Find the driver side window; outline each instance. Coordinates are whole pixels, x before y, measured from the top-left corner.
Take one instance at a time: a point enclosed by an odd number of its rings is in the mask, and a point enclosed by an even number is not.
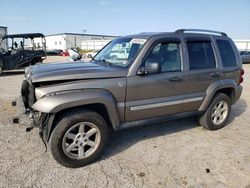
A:
[[[174,72],[181,71],[181,67],[180,48],[180,44],[177,42],[160,42],[154,47],[148,55],[145,61],[146,62],[159,62],[161,66],[161,72]]]

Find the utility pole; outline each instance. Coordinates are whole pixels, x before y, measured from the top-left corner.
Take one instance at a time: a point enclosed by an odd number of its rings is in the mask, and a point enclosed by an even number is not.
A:
[[[87,30],[86,27],[87,29],[86,25],[84,25],[82,30],[80,30],[84,33],[82,34],[86,34]]]

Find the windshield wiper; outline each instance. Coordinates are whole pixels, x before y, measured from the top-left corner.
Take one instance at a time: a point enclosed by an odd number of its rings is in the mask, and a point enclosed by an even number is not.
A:
[[[103,64],[103,63],[109,67],[112,67],[113,64],[111,62],[104,60],[106,59],[100,60],[96,60],[94,59],[98,64],[99,62]]]

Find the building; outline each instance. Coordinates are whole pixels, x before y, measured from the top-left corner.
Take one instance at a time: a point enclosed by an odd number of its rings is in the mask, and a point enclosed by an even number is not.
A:
[[[105,45],[111,41],[111,40],[104,39],[102,40],[86,40],[85,42],[85,40],[81,42],[81,49],[84,50],[89,51],[94,50],[98,50],[102,49]]]
[[[7,34],[7,28],[8,27],[0,26],[0,41],[1,41],[3,36]],[[4,44],[0,44],[3,45],[1,46],[7,49],[7,39]]]
[[[88,34],[69,33],[62,33],[58,34],[48,35],[44,38],[46,39],[46,44],[47,50],[57,49],[66,50],[72,48],[81,48],[82,44],[80,44],[84,41],[105,41],[109,41],[117,37],[117,36],[104,35]],[[38,46],[40,45],[39,42],[34,39],[34,45]]]
[[[239,51],[250,51],[250,40],[234,40],[234,42],[237,47]]]

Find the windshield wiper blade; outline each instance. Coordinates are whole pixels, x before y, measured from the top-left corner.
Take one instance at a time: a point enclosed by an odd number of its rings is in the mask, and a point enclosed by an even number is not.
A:
[[[112,67],[112,63],[104,59],[102,60],[95,60],[98,62],[104,63],[106,65],[110,67]]]

